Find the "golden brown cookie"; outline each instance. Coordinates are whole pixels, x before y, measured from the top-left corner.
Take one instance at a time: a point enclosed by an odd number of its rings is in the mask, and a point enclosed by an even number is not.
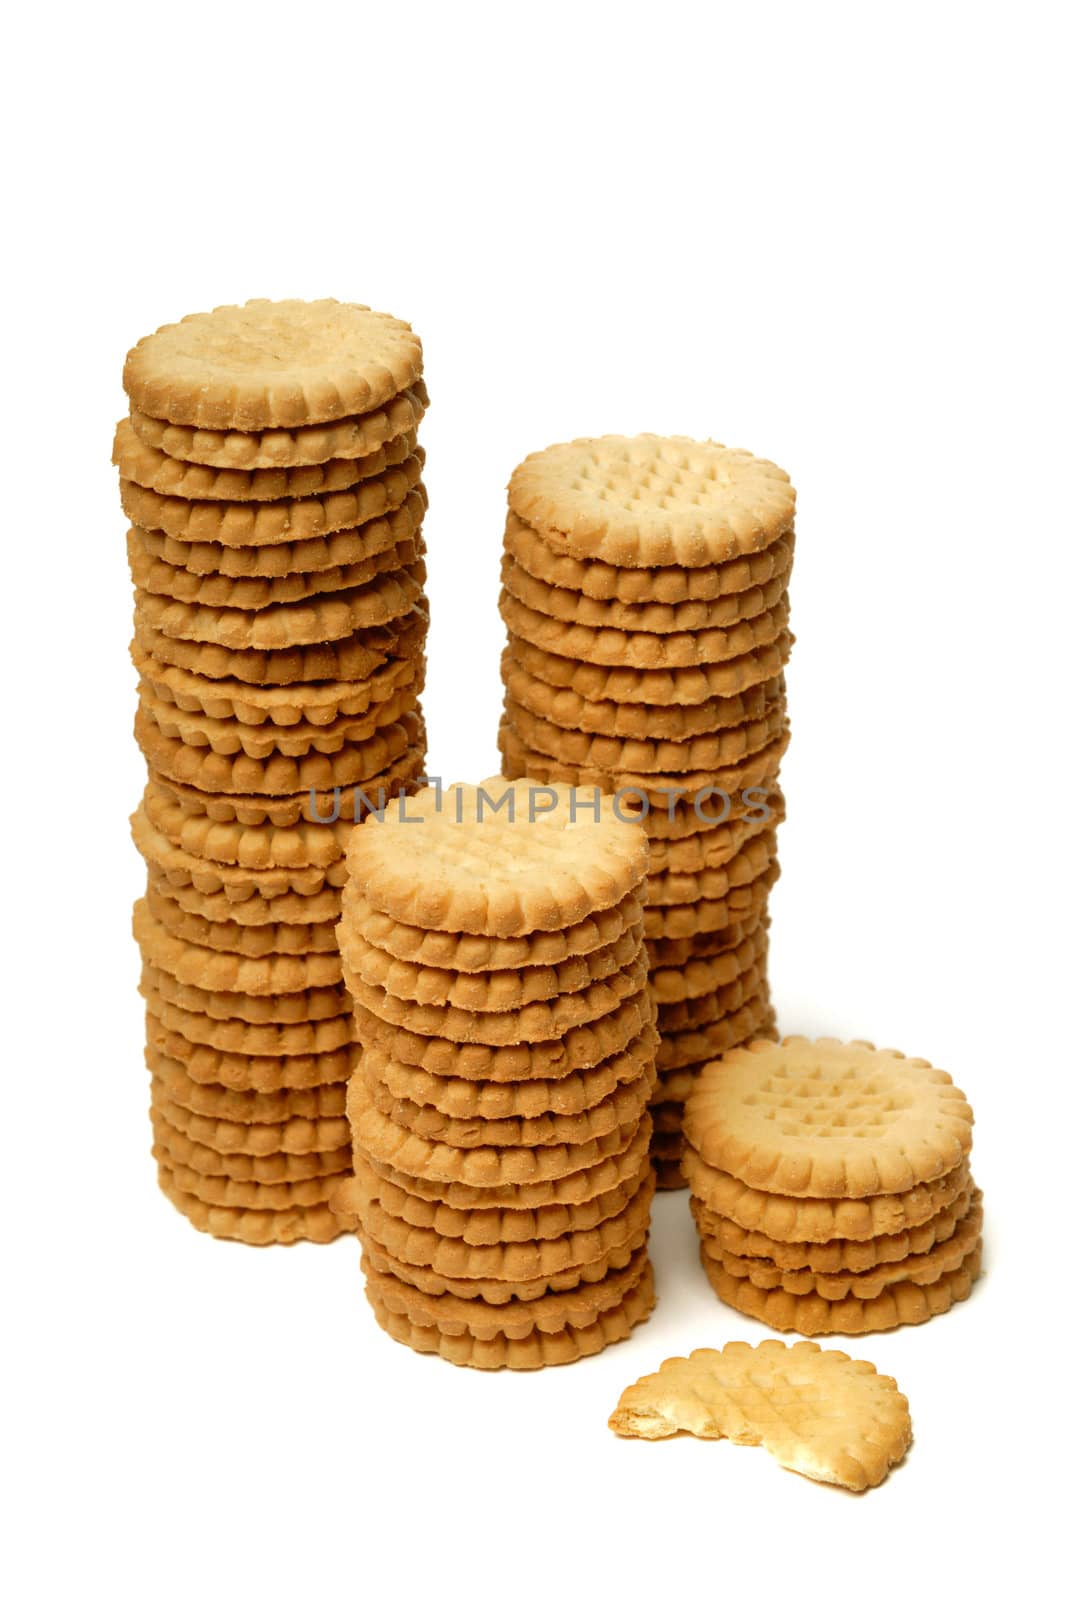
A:
[[[447,1077],[505,1083],[528,1079],[561,1077],[591,1067],[629,1047],[654,1019],[654,1005],[646,988],[597,1021],[572,1028],[558,1038],[533,1043],[499,1046],[464,1043],[408,1032],[356,1005],[352,1021],[357,1038],[367,1046],[381,1046],[397,1059]]]
[[[459,972],[486,975],[561,963],[606,949],[641,926],[643,886],[618,902],[560,930],[535,930],[525,935],[504,938],[430,930],[403,923],[369,905],[351,876],[344,887],[342,901],[346,911],[345,927],[339,930],[344,942],[350,928],[359,939],[397,960],[428,968],[443,968]]]
[[[786,474],[772,463],[710,441],[645,434],[630,438],[616,435],[581,439],[553,446],[529,456],[514,470],[509,487],[509,508],[537,530],[555,547],[624,567],[670,565],[701,568],[766,548],[792,530],[796,495]]]
[[[936,1178],[958,1165],[970,1151],[972,1113],[965,1097],[948,1076],[926,1062],[866,1044],[794,1036],[777,1043],[759,1042],[726,1056],[698,1084],[689,1101],[685,1130],[689,1141],[709,1165],[720,1168],[745,1183],[777,1193],[824,1198],[857,1198],[900,1192]]]
[[[606,701],[648,707],[701,707],[713,697],[741,695],[757,684],[778,678],[786,665],[794,640],[787,628],[767,645],[748,650],[727,660],[709,662],[683,668],[628,666],[600,666],[533,644],[516,633],[510,633],[509,649],[514,661],[553,687],[568,689],[592,702]]]
[[[394,1339],[422,1353],[434,1353],[455,1364],[486,1370],[532,1370],[569,1363],[598,1352],[610,1344],[628,1337],[633,1328],[648,1317],[655,1304],[653,1271],[649,1263],[639,1281],[624,1293],[618,1305],[604,1311],[584,1326],[568,1326],[555,1333],[536,1331],[520,1338],[499,1333],[479,1338],[468,1332],[446,1334],[439,1327],[418,1322],[401,1310],[390,1308],[370,1282],[365,1290],[380,1326]]]
[[[378,987],[364,983],[344,955],[341,960],[344,979],[356,1006],[393,1026],[407,1032],[458,1043],[503,1047],[558,1039],[571,1030],[592,1024],[618,1009],[622,1002],[644,990],[647,980],[646,956],[642,949],[629,966],[577,992],[564,994],[544,1003],[533,1003],[513,1011],[468,1011],[452,1003],[435,1006],[400,1000]]]
[[[245,469],[215,467],[176,459],[138,435],[129,417],[119,420],[114,438],[112,459],[123,479],[163,496],[175,496],[181,499],[232,502],[256,502],[330,495],[350,489],[356,484],[406,460],[416,448],[415,432],[403,433],[365,456],[330,459],[315,465]]]
[[[675,671],[725,662],[770,645],[788,629],[789,606],[783,599],[747,620],[726,626],[675,633],[639,632],[567,622],[539,613],[504,589],[500,597],[499,610],[509,632],[538,647],[541,651],[608,668],[637,667],[645,671]]]
[[[746,1445],[761,1444],[783,1467],[819,1481],[861,1492],[882,1482],[911,1444],[912,1426],[907,1402],[892,1378],[879,1375],[872,1363],[853,1360],[843,1353],[800,1341],[791,1346],[770,1339],[755,1347],[737,1341],[720,1350],[698,1349],[688,1357],[665,1360],[658,1372],[642,1378],[624,1391],[608,1425],[621,1436],[656,1439],[683,1433]]]
[[[230,548],[272,546],[324,536],[388,516],[404,503],[419,482],[424,463],[424,451],[419,446],[401,462],[356,483],[344,491],[313,496],[266,501],[193,500],[174,495],[163,495],[121,477],[120,500],[125,515],[137,526],[159,530],[173,540],[195,544],[219,544]]]
[[[318,463],[334,458],[367,456],[398,436],[415,430],[429,405],[424,381],[418,380],[374,410],[326,423],[288,429],[269,429],[258,432],[198,428],[164,421],[131,408],[130,423],[139,438],[181,461],[201,463],[219,469],[287,468]]]
[[[652,603],[673,606],[692,601],[709,601],[750,589],[790,571],[794,552],[794,535],[791,531],[761,551],[750,553],[719,563],[688,567],[681,566],[623,567],[608,562],[571,555],[567,541],[543,536],[512,511],[508,512],[503,547],[523,570],[549,584],[600,601],[632,605]]]
[[[747,1279],[736,1279],[717,1263],[703,1255],[701,1265],[717,1295],[730,1306],[781,1331],[793,1331],[808,1336],[822,1334],[843,1335],[884,1331],[902,1325],[918,1324],[949,1310],[953,1304],[967,1298],[981,1270],[981,1245],[977,1246],[960,1267],[949,1271],[932,1284],[923,1286],[907,1283],[894,1284],[871,1301],[850,1297],[840,1301],[829,1301],[816,1294],[794,1295],[781,1290],[761,1290]]]
[[[501,563],[502,587],[523,605],[540,614],[568,624],[598,629],[609,628],[640,634],[677,634],[714,628],[728,628],[770,609],[781,600],[787,590],[787,575],[780,574],[750,588],[709,599],[686,600],[674,605],[655,602],[626,603],[619,600],[597,600],[572,590],[557,587],[529,574],[507,551]]]
[[[122,381],[133,405],[143,414],[198,428],[253,430],[294,427],[331,421],[379,408],[422,377],[421,343],[408,324],[363,306],[328,300],[258,300],[189,316],[142,339],[127,355]]]
[[[833,1238],[823,1243],[778,1241],[759,1231],[744,1228],[732,1220],[719,1215],[693,1195],[690,1205],[699,1231],[739,1257],[761,1257],[785,1271],[848,1272],[862,1273],[884,1263],[901,1261],[910,1255],[921,1254],[950,1237],[973,1203],[976,1189],[968,1181],[954,1199],[926,1221],[894,1233],[879,1234],[865,1239]]]
[[[208,1203],[183,1188],[181,1170],[160,1161],[158,1168],[158,1179],[161,1189],[172,1203],[198,1230],[222,1239],[234,1240],[253,1245],[290,1244],[303,1240],[324,1244],[350,1230],[345,1222],[334,1215],[326,1203],[277,1211],[251,1210]]]
[[[929,1222],[963,1193],[970,1182],[969,1161],[963,1160],[940,1177],[896,1193],[858,1198],[822,1198],[785,1196],[755,1189],[721,1170],[710,1167],[690,1144],[686,1144],[682,1160],[693,1193],[710,1209],[745,1230],[761,1232],[777,1242],[826,1244],[832,1241],[865,1241],[879,1236],[896,1235]]]
[[[646,868],[646,842],[641,829],[605,813],[594,815],[595,793],[545,789],[525,782],[491,778],[478,785],[455,785],[447,790],[426,789],[402,806],[392,801],[382,825],[354,830],[348,856],[349,872],[368,903],[400,921],[435,929],[501,937],[566,927],[620,901],[639,886]],[[404,818],[423,817],[423,823],[406,825]]]
[[[249,958],[202,948],[172,934],[158,922],[143,899],[134,906],[133,933],[145,960],[180,983],[213,992],[223,991],[261,997],[303,994],[309,989],[334,988],[341,980],[341,963],[337,953],[298,955],[271,955]]]
[[[154,1105],[151,1114],[154,1139],[171,1157],[174,1162],[198,1173],[250,1183],[292,1183],[308,1178],[332,1175],[337,1181],[328,1202],[334,1207],[339,1185],[350,1181],[351,1155],[348,1143],[326,1150],[311,1150],[302,1154],[279,1152],[261,1156],[238,1152],[227,1154],[194,1140],[171,1121],[163,1107]],[[179,1111],[173,1113],[194,1126],[204,1121]]]

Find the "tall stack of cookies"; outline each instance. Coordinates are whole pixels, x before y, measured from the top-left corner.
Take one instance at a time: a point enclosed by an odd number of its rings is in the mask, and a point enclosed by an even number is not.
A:
[[[649,1155],[656,1044],[642,925],[647,845],[641,828],[591,811],[596,791],[568,792],[491,778],[481,785],[426,791],[387,806],[386,818],[351,835],[339,940],[362,1056],[347,1093],[356,1171],[332,1202],[362,1236],[367,1295],[382,1327],[402,1343],[476,1368],[532,1368],[569,1362],[625,1337],[654,1305],[647,1237],[654,1182]]]
[[[982,1197],[970,1174],[973,1112],[960,1089],[927,1062],[857,1042],[789,1037],[777,1044],[762,1040],[730,1052],[695,1085],[684,1116],[684,1169],[691,1188],[704,1270],[715,1292],[727,1303],[781,1331],[812,1335],[865,1333],[925,1321],[968,1296],[981,1268]]]
[[[131,412],[118,426],[115,445],[135,593],[134,659],[140,678],[135,733],[150,770],[132,833],[149,869],[146,896],[135,907],[134,930],[142,952],[154,1137],[161,1187],[196,1227],[257,1244],[333,1237],[342,1227],[327,1200],[351,1167],[344,1091],[358,1055],[336,939],[346,840],[355,823],[423,774],[426,741],[419,703],[427,625],[421,528],[426,507],[416,430],[426,407],[420,342],[407,324],[355,304],[253,301],[187,318],[144,339],[129,353],[123,375]]]
[[[645,928],[661,1038],[653,1149],[660,1187],[681,1187],[682,1110],[697,1072],[726,1049],[774,1030],[767,975],[767,897],[778,874],[775,831],[784,809],[776,778],[788,741],[783,672],[791,646],[787,593],[794,548],[794,492],[784,471],[743,451],[687,439],[644,436],[576,440],[532,455],[515,470],[509,486],[501,607],[509,637],[502,664],[506,700],[499,745],[505,774],[568,784],[594,784],[638,810],[651,843]]]

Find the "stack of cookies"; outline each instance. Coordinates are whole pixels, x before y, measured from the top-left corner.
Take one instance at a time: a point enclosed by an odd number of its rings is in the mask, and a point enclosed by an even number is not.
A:
[[[148,763],[149,781],[133,823],[134,841],[149,865],[147,894],[135,909],[134,930],[142,952],[155,1149],[161,1187],[198,1228],[251,1243],[331,1238],[341,1227],[327,1200],[350,1166],[344,1092],[357,1055],[335,934],[347,838],[355,823],[424,772],[425,738],[419,703],[427,625],[421,531],[426,503],[415,431],[426,407],[420,343],[408,325],[355,304],[255,301],[187,318],[142,340],[128,355],[123,379],[131,405],[114,438],[135,594],[134,660],[140,677],[135,734]]]
[[[716,1293],[731,1306],[777,1329],[809,1335],[865,1333],[925,1321],[969,1295],[981,1263],[982,1197],[970,1175],[973,1112],[948,1075],[928,1063],[865,1044],[789,1037],[777,1044],[762,1040],[729,1052],[698,1081],[686,1107],[684,1169],[691,1188],[704,1269]]]
[[[362,1236],[368,1298],[383,1329],[405,1344],[475,1368],[532,1368],[572,1361],[626,1336],[654,1305],[647,1239],[652,1192],[647,1104],[654,1083],[656,1044],[642,926],[646,844],[641,828],[590,812],[594,791],[582,792],[572,812],[568,792],[490,778],[484,784],[424,792],[388,806],[385,820],[353,831],[339,940],[362,1056],[347,1093],[356,1171],[331,1202]]]
[[[653,1148],[661,1187],[680,1187],[681,1117],[695,1074],[728,1047],[773,1032],[767,973],[767,897],[778,873],[774,830],[784,811],[776,780],[788,740],[783,673],[790,649],[787,589],[794,549],[794,492],[785,474],[771,463],[713,443],[647,435],[576,440],[532,455],[515,470],[509,488],[501,608],[509,636],[501,667],[506,693],[500,740],[504,773],[549,782],[596,785],[639,810],[650,839],[650,873],[645,924],[661,1040]]]

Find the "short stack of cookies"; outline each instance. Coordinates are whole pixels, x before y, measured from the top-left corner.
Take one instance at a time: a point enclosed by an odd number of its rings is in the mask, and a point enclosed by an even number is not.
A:
[[[351,836],[339,940],[362,1056],[347,1095],[356,1171],[331,1202],[361,1234],[367,1295],[381,1326],[399,1342],[473,1368],[534,1368],[569,1362],[625,1337],[651,1310],[655,1296],[646,1240],[654,1182],[649,1156],[656,1045],[642,926],[647,841],[635,825],[582,812],[571,821],[567,791],[544,789],[499,778],[405,798]]]
[[[506,775],[570,784],[591,784],[639,806],[650,841],[650,874],[645,926],[661,1038],[653,1149],[661,1187],[680,1187],[681,1118],[696,1072],[727,1048],[774,1031],[767,976],[767,896],[778,874],[775,831],[784,809],[776,778],[788,741],[783,672],[791,646],[787,592],[794,551],[794,492],[785,473],[768,461],[709,442],[645,435],[576,440],[529,456],[515,471],[509,486],[501,607],[509,638],[502,665],[506,702],[499,743]]]
[[[730,1305],[776,1329],[808,1335],[867,1333],[925,1321],[968,1296],[981,1268],[982,1197],[970,1174],[973,1112],[949,1076],[926,1062],[863,1043],[789,1037],[778,1043],[759,1041],[730,1052],[701,1076],[685,1108],[683,1169],[691,1187],[704,1271],[717,1294]]]
[[[358,306],[329,301],[255,301],[187,318],[144,339],[129,353],[123,375],[131,413],[119,423],[114,442],[136,599],[132,654],[140,679],[135,732],[150,772],[132,834],[149,867],[147,893],[135,908],[134,931],[142,953],[154,1138],[161,1188],[197,1228],[256,1244],[333,1237],[343,1226],[327,1204],[335,1185],[351,1170],[344,1090],[358,1055],[335,935],[347,839],[355,823],[424,773],[425,737],[420,705],[427,620],[421,528],[426,507],[416,430],[426,407],[420,342],[407,324]]]

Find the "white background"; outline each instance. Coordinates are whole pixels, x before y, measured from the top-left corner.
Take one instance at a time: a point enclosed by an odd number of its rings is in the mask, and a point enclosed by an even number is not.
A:
[[[225,5],[29,7],[8,27],[4,522],[6,701],[5,1182],[9,1593],[18,1596],[652,1593],[885,1594],[1026,1590],[1063,1547],[1054,1487],[1064,1463],[1067,1055],[1060,1003],[1066,994],[1067,274],[1060,165],[1063,13],[1040,5]],[[800,490],[790,689],[794,724],[771,966],[783,1029],[873,1038],[949,1068],[977,1110],[976,1172],[987,1193],[987,1275],[968,1304],[928,1326],[843,1344],[895,1375],[910,1398],[918,1442],[887,1485],[860,1500],[781,1473],[763,1453],[698,1442],[622,1443],[604,1425],[622,1387],[670,1355],[765,1332],[719,1305],[701,1277],[684,1198],[659,1198],[653,1239],[661,1303],[629,1343],[567,1370],[482,1376],[414,1355],[380,1334],[363,1299],[355,1241],[256,1252],[199,1236],[155,1190],[130,907],[143,875],[126,830],[143,778],[131,735],[130,598],[110,445],[126,348],[159,324],[224,301],[326,293],[405,316],[424,337],[428,383],[431,768],[449,780],[496,771],[499,547],[509,471],[529,451],[578,434],[649,430],[711,436],[774,458]]]

